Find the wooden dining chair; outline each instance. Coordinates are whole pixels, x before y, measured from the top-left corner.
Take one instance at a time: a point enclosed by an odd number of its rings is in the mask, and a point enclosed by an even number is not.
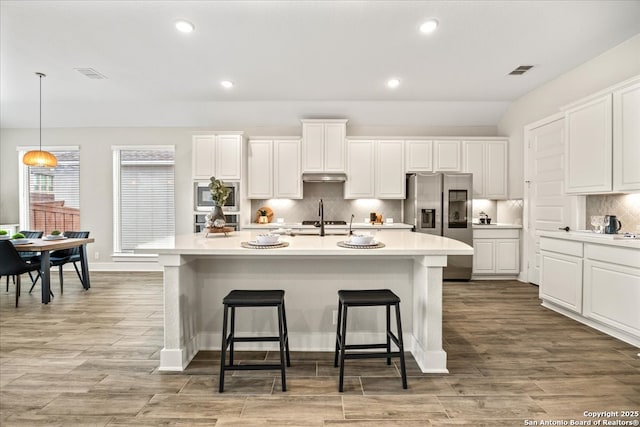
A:
[[[20,279],[22,274],[38,270],[40,269],[40,262],[38,261],[26,262],[20,255],[13,243],[7,240],[2,240],[0,243],[0,276],[15,276],[16,290],[15,305],[18,306],[18,300],[20,295],[21,283]]]

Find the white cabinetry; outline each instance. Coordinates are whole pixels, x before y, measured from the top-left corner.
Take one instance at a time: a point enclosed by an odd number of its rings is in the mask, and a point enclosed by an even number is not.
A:
[[[541,299],[545,299],[576,313],[580,313],[582,309],[582,292],[583,250],[582,243],[562,240],[546,239],[541,239],[540,244],[541,251],[540,282],[540,287],[539,291]]]
[[[567,107],[565,111],[565,128],[567,140],[565,150],[565,185],[567,193],[586,194],[640,190],[640,170],[637,166],[637,160],[640,156],[640,119],[640,77],[635,77]]]
[[[303,172],[345,172],[345,152],[346,124],[347,120],[313,120],[302,120],[303,132],[302,159],[302,168]]]
[[[461,161],[461,142],[458,140],[433,140],[433,170],[436,172],[446,171],[457,172],[461,171],[462,162]]]
[[[640,250],[590,244],[585,244],[584,276],[583,291],[583,315],[636,336],[640,337],[640,310],[637,306],[640,302]]]
[[[474,198],[498,199],[507,199],[507,141],[463,141],[463,166],[462,171],[473,174],[473,194]]]
[[[566,166],[565,177],[567,193],[590,193],[609,192],[612,188],[612,96],[608,94],[567,110],[565,114],[566,148]]]
[[[388,199],[405,199],[404,146],[404,140],[348,140],[347,145],[347,180],[345,184],[345,199],[371,198]]]
[[[225,134],[221,135],[197,135],[193,136],[193,148],[192,155],[193,179],[208,179],[212,176],[222,180],[240,180],[242,173],[241,165],[242,163],[242,148],[243,136],[240,134]]]
[[[248,141],[248,199],[284,198],[295,199],[302,199],[302,187],[300,167],[300,140],[296,139],[258,139]]]
[[[640,167],[638,167],[638,159],[640,159],[640,81],[613,92],[613,191],[640,191]]]
[[[473,275],[482,278],[481,275],[500,276],[513,276],[519,274],[519,247],[520,243],[519,234],[519,229],[473,229],[473,245],[474,249],[473,264]]]
[[[406,172],[433,172],[433,140],[408,140],[405,144],[406,150],[405,148],[406,158],[405,162],[406,168]]]

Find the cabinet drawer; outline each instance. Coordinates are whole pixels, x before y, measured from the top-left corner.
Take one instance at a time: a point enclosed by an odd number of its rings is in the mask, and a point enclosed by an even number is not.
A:
[[[570,255],[578,257],[583,257],[583,244],[579,242],[541,237],[540,240],[540,249],[553,252]]]
[[[636,267],[640,266],[640,249],[618,247],[606,245],[589,244],[585,244],[585,258],[622,265],[628,265],[626,266]]]
[[[481,239],[485,238],[494,239],[515,238],[519,238],[520,229],[499,229],[473,229],[473,239]]]

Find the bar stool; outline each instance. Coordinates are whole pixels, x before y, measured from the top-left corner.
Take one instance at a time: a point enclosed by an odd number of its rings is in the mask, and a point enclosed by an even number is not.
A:
[[[338,367],[338,357],[340,357],[340,367],[339,392],[343,392],[344,372],[344,359],[387,358],[387,365],[391,365],[391,357],[400,357],[402,384],[403,389],[407,389],[407,383],[400,311],[400,298],[387,288],[378,290],[342,290],[338,291],[339,301],[336,340],[336,347],[334,357],[334,367]],[[386,306],[386,343],[376,344],[346,344],[347,324],[347,311],[350,306],[354,307],[375,306]],[[395,306],[395,311],[397,327],[397,335],[392,334],[391,327],[390,310],[391,306]],[[353,349],[386,349],[382,352],[346,352]],[[398,348],[397,352],[391,352],[391,340]]]
[[[286,366],[290,367],[290,361],[288,337],[283,290],[233,290],[223,299],[224,309],[219,387],[219,392],[222,393],[224,389],[224,376],[226,371],[233,370],[260,370],[281,369],[282,391],[286,391],[285,360],[286,356]],[[278,319],[278,336],[239,337],[235,336],[235,310],[240,307],[277,307]],[[234,365],[234,342],[275,342],[279,342],[280,364],[262,364]],[[229,308],[231,312],[230,325],[230,333],[227,329]],[[226,353],[229,347],[229,364],[226,364]]]

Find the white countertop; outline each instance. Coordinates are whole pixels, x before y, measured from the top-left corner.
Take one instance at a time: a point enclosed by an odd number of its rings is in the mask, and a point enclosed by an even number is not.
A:
[[[172,236],[142,245],[135,249],[137,253],[150,253],[180,255],[217,255],[240,256],[392,256],[466,255],[473,255],[473,248],[466,244],[449,238],[408,231],[388,231],[375,232],[375,240],[384,243],[386,247],[374,249],[355,249],[339,247],[337,243],[348,239],[347,235],[307,236],[293,236],[283,235],[279,240],[290,243],[288,247],[269,249],[249,249],[241,247],[241,242],[254,240],[258,232],[246,231],[232,232],[226,237],[222,234],[211,234],[207,237],[203,234],[192,234]]]
[[[319,228],[312,225],[303,225],[300,223],[277,223],[273,222],[268,224],[261,224],[253,223],[241,226],[242,230],[253,230],[276,229],[280,228],[287,229],[315,229]],[[353,223],[352,229],[372,229],[376,230],[393,229],[405,229],[410,230],[413,226],[408,224],[400,223],[391,223],[377,224],[373,225],[368,223]],[[345,230],[349,228],[349,224],[343,225],[325,225],[325,229],[332,229]]]
[[[567,232],[563,231],[540,231],[538,235],[545,237],[582,242],[623,247],[640,249],[640,239],[623,238],[621,234],[599,234],[588,231],[571,231]]]

